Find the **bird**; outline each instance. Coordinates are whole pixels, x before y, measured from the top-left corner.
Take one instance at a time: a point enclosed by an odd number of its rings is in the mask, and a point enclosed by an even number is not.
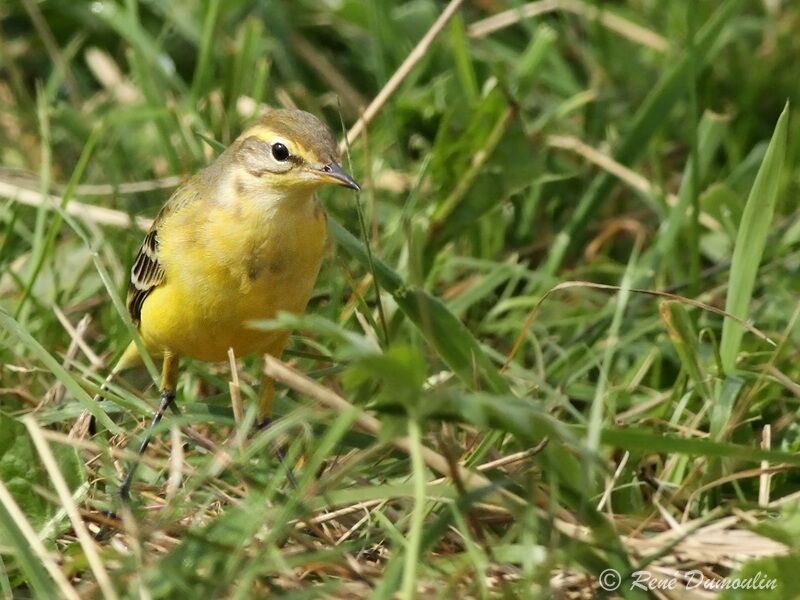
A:
[[[149,355],[162,358],[160,400],[138,452],[145,453],[154,429],[175,399],[180,357],[204,361],[225,361],[231,348],[236,356],[267,354],[280,358],[291,332],[251,328],[252,321],[275,318],[279,312],[304,313],[318,276],[326,244],[327,216],[315,193],[322,185],[333,184],[360,191],[359,185],[340,165],[338,148],[330,129],[314,115],[297,109],[272,109],[243,131],[217,159],[178,188],[162,207],[136,254],[131,270],[126,304],[130,316]],[[260,386],[256,426],[263,427],[270,423],[275,382],[264,375]],[[131,341],[105,381],[101,393],[119,372],[142,363],[137,345]],[[132,464],[120,488],[120,496],[127,501],[137,463]]]

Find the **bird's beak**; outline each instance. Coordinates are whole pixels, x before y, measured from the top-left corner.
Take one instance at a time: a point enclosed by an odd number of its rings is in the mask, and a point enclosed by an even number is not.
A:
[[[356,191],[360,191],[360,187],[350,175],[345,172],[337,162],[332,162],[322,168],[320,174],[325,182],[339,185],[350,188]]]

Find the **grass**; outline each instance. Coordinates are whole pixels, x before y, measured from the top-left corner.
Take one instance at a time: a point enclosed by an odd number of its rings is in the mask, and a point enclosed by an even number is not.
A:
[[[789,2],[515,2],[435,2],[150,2],[139,0],[66,3],[25,1],[0,6],[0,595],[17,598],[306,597],[595,597],[617,572],[624,597],[667,597],[633,581],[667,584],[677,571],[684,586],[697,569],[716,582],[774,581],[758,590],[706,590],[730,598],[791,598],[800,584],[798,381],[800,226],[794,201],[799,191],[796,71],[800,10]],[[113,385],[102,407],[90,400],[131,335],[122,302],[131,261],[149,220],[178,182],[205,165],[267,104],[302,107],[322,117],[345,139],[346,163],[364,188],[360,197],[324,190],[332,244],[306,316],[280,316],[262,327],[290,327],[296,332],[282,361],[240,356],[233,366],[185,361],[178,391],[180,414],[166,417],[135,478],[132,507],[122,507],[116,492],[156,401],[154,364]],[[264,369],[278,381],[277,421],[267,430],[251,433],[257,380]],[[67,436],[83,408],[97,413],[100,432],[87,440]],[[234,419],[231,398],[244,402],[240,420]]]

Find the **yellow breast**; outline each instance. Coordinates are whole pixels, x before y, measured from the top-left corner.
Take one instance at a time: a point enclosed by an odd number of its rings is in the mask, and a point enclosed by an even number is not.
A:
[[[165,280],[143,303],[140,329],[143,339],[152,352],[169,351],[207,361],[225,360],[229,347],[239,356],[258,352],[280,354],[288,336],[287,332],[265,332],[248,327],[248,321],[274,318],[280,311],[298,313],[304,310],[312,292],[324,252],[326,233],[326,222],[324,211],[312,195],[271,203],[197,204],[172,215],[159,230],[159,259],[165,270]]]

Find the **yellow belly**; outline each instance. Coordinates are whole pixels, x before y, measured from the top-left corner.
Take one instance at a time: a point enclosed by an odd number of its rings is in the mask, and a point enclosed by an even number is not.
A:
[[[159,259],[165,269],[165,281],[148,296],[142,307],[140,330],[144,342],[152,352],[160,353],[166,350],[205,361],[225,360],[230,347],[238,357],[253,353],[281,354],[289,335],[284,331],[261,331],[248,326],[251,321],[274,318],[281,311],[299,313],[304,310],[312,292],[323,256],[326,233],[325,214],[312,197],[304,202],[287,204],[265,214],[252,207],[238,210],[234,215],[228,207],[203,207],[204,213],[183,212],[170,219],[159,232]]]

